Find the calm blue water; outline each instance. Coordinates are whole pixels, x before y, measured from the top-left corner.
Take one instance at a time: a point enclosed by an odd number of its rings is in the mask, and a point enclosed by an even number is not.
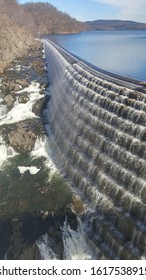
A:
[[[98,67],[111,72],[119,74],[123,76],[129,76],[135,79],[146,81],[146,31],[93,31],[95,32],[90,32],[78,34],[60,35],[49,35],[48,37],[61,46],[73,53],[90,62]]]

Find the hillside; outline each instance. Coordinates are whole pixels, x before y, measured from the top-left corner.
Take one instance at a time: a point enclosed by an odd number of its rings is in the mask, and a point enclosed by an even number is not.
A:
[[[28,3],[23,5],[23,10],[24,8],[25,13],[31,15],[31,19],[33,20],[34,26],[30,26],[32,32],[38,35],[42,34],[71,33],[78,33],[84,30],[85,30],[85,24],[81,23],[75,19],[70,17],[69,15],[58,10],[52,5],[48,3],[43,3],[37,2],[39,3]]]
[[[85,29],[85,25],[72,18],[68,15],[57,10],[55,7],[48,3],[28,3],[24,5],[18,4],[17,0],[0,0],[0,73],[6,67],[8,66],[11,61],[15,58],[24,54],[31,45],[34,45],[34,41],[33,38],[42,35],[40,34],[59,33],[77,33],[82,31]]]
[[[96,20],[92,21],[88,21],[84,22],[87,26],[88,25],[90,30],[146,30],[146,24],[142,23],[134,22],[134,21],[112,20]]]
[[[5,0],[0,0],[0,72],[2,72],[5,67],[7,67],[12,60],[19,56],[26,53],[26,52],[30,47],[32,43],[32,37],[30,33],[27,29],[26,26],[23,25],[21,21],[19,23],[19,18],[23,19],[22,14],[22,10],[20,6],[21,5],[18,5],[16,0],[11,0],[3,1]]]

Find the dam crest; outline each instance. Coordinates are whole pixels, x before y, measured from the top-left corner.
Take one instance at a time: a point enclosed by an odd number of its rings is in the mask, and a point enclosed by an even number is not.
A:
[[[68,182],[79,194],[90,210],[87,229],[87,235],[92,246],[98,255],[98,259],[146,259],[146,112],[146,90],[140,82],[114,75],[94,69],[87,64],[50,41],[43,40],[48,73],[51,85],[50,90],[51,98],[48,104],[48,113],[52,134],[52,143],[53,151],[57,160],[63,171]]]

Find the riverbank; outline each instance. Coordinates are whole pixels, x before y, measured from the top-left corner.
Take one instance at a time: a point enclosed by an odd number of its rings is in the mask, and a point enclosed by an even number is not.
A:
[[[46,257],[41,252],[42,243],[41,238],[44,238],[43,243],[51,242],[55,256],[59,259],[63,259],[63,238],[62,238],[64,222],[68,221],[65,228],[77,230],[77,218],[76,213],[84,211],[82,203],[60,176],[49,154],[49,137],[48,133],[49,121],[46,116],[46,107],[50,99],[49,88],[49,83],[42,44],[38,41],[35,48],[30,49],[25,56],[13,61],[10,67],[4,71],[0,78],[0,150],[1,154],[0,165],[0,259],[41,259]],[[46,258],[53,257],[49,254],[50,250]]]

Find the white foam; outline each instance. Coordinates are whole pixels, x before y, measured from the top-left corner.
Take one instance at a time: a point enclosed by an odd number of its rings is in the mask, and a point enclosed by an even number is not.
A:
[[[64,249],[63,258],[65,260],[89,260],[93,259],[93,256],[85,238],[85,233],[84,233],[81,221],[80,222],[77,231],[71,229],[68,223],[69,222],[65,222],[63,228],[62,227],[63,245]],[[49,238],[47,234],[44,234],[36,243],[40,252],[41,258],[45,260],[50,260],[57,259],[57,257],[54,251],[52,250],[53,246],[52,242]]]
[[[47,154],[48,148],[48,142],[46,137],[44,136],[40,137],[37,137],[37,139],[35,143],[34,147],[31,153],[31,156],[34,157],[39,157],[43,156],[47,158],[48,156],[48,152]]]
[[[42,157],[42,156],[46,158],[45,164],[48,168],[50,170],[49,175],[49,179],[51,179],[51,176],[55,173],[57,173],[57,169],[50,156],[49,155],[49,143],[47,137],[48,136],[44,136],[42,137],[38,137],[35,143],[35,145],[31,153],[31,156],[35,158]]]
[[[36,243],[39,249],[41,257],[41,259],[46,260],[57,260],[57,257],[53,251],[50,247],[50,242],[49,238],[47,234],[43,235],[37,242],[36,240]]]
[[[3,104],[2,101],[3,103],[3,98],[0,97],[0,119],[4,117],[5,116],[7,112],[7,108],[6,105]]]
[[[40,96],[40,84],[36,82],[32,82],[30,86],[24,89],[17,92],[17,94],[21,94],[25,92],[28,92],[29,94],[29,98],[30,100],[26,103],[25,104],[21,103],[21,105],[17,100],[14,104],[14,107],[9,111],[1,121],[1,125],[4,124],[8,124],[18,122],[27,119],[38,118],[32,111],[32,107],[35,101],[36,101],[39,99],[43,98],[41,94]]]
[[[1,125],[4,124],[8,124],[18,122],[24,120],[28,118],[31,119],[36,117],[34,113],[31,112],[31,110],[32,104],[31,106],[24,104],[15,103],[15,104],[12,110],[8,112],[6,116],[2,119],[1,124]]]
[[[69,260],[89,260],[93,258],[92,253],[89,247],[85,238],[85,235],[81,221],[79,221],[79,223],[77,231],[71,229],[68,223],[69,222],[65,222],[63,227],[62,230],[63,237],[64,253],[64,259]]]
[[[0,119],[4,117],[5,115],[6,117],[7,109],[6,105],[1,105],[0,103]],[[1,99],[0,102],[1,104]]]
[[[22,174],[26,173],[24,172],[28,170],[30,173],[31,174],[33,175],[39,172],[41,170],[35,166],[27,167],[29,166],[18,166],[18,168],[21,174]]]
[[[11,146],[6,145],[6,144],[3,139],[1,135],[0,138],[0,168],[6,160],[13,157],[13,156],[17,155],[17,154]]]
[[[20,94],[25,92],[32,93],[39,93],[41,91],[40,86],[40,84],[38,82],[34,81],[32,81],[30,85],[27,87],[19,91],[17,91],[17,94]]]

